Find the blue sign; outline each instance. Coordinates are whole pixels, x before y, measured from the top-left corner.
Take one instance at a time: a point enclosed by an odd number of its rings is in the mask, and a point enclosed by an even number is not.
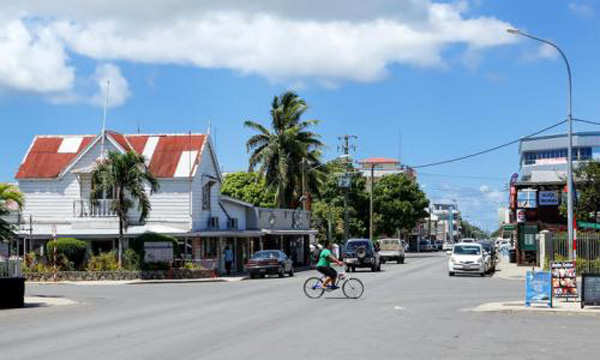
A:
[[[545,304],[549,307],[552,307],[552,276],[550,271],[539,271],[537,272],[527,271],[526,276],[526,290],[525,307],[530,307],[532,303]]]

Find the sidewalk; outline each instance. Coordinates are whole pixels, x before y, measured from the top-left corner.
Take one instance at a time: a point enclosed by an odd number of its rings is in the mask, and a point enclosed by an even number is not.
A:
[[[579,302],[559,300],[555,299],[552,308],[540,305],[532,305],[529,307],[524,306],[524,301],[498,302],[487,303],[471,309],[472,312],[493,312],[516,313],[535,313],[556,314],[573,315],[600,316],[600,307],[594,306],[587,306],[582,310]]]
[[[532,270],[532,266],[516,266],[518,264],[510,263],[507,257],[502,257],[496,267],[496,271],[494,277],[506,280],[510,280],[525,281],[526,272]],[[535,267],[535,271],[542,271],[542,269],[538,267]]]
[[[145,280],[141,279],[131,280],[114,280],[92,281],[74,281],[42,282],[26,282],[26,285],[69,285],[92,286],[104,286],[127,285],[154,284],[181,283],[203,283],[226,282],[237,282],[249,278],[245,276],[240,276],[238,277],[221,277],[213,278],[191,279],[159,279]]]

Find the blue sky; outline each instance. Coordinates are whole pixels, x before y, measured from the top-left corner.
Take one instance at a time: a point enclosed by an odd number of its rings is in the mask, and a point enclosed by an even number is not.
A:
[[[145,1],[80,3],[64,0],[50,3],[32,0],[9,3],[0,12],[0,111],[3,161],[0,170],[0,181],[12,181],[34,134],[95,134],[101,130],[101,102],[104,79],[111,79],[111,107],[108,114],[108,128],[126,133],[141,132],[205,132],[210,118],[220,160],[225,171],[245,170],[248,158],[244,144],[250,133],[241,124],[246,119],[268,122],[270,100],[283,91],[294,88],[310,105],[309,117],[322,120],[318,128],[328,146],[325,159],[337,157],[337,136],[347,133],[359,136],[355,157],[398,156],[400,137],[403,164],[418,165],[466,154],[517,138],[564,119],[566,112],[565,69],[555,53],[530,40],[515,38],[502,31],[509,25],[558,42],[571,61],[574,79],[574,108],[575,116],[600,122],[600,73],[597,60],[600,56],[600,0],[461,1],[373,1],[368,7],[354,1],[305,2],[295,7],[292,2],[267,0],[253,5],[239,0],[196,2],[181,0],[173,2]],[[470,221],[492,230],[497,226],[496,208],[508,198],[503,189],[511,174],[518,170],[517,145],[472,160],[419,170],[419,181],[434,202],[455,199]],[[577,124],[576,130],[596,130],[592,127]]]

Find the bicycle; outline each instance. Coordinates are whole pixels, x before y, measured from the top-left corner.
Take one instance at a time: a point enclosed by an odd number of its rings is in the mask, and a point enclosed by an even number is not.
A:
[[[357,299],[361,297],[364,291],[364,285],[358,278],[348,277],[345,271],[339,272],[336,280],[335,285],[340,287],[347,299]],[[304,292],[306,296],[312,299],[319,299],[326,291],[329,292],[335,291],[335,289],[324,288],[323,283],[325,276],[319,277],[311,277],[306,280],[304,284]],[[338,285],[342,282],[341,286]]]

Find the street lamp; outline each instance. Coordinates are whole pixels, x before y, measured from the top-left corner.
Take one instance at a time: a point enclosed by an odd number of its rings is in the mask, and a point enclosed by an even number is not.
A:
[[[573,125],[572,108],[572,78],[570,66],[567,58],[563,51],[558,46],[552,42],[523,32],[517,29],[507,29],[506,31],[511,34],[523,36],[549,45],[557,50],[565,63],[568,76],[568,102],[567,106],[568,116],[568,157],[567,180],[568,201],[567,205],[568,209],[568,230],[569,252],[569,256],[574,262],[576,258],[576,251],[574,248],[574,227],[573,204],[573,198],[574,194],[573,189],[572,153],[572,129]]]

